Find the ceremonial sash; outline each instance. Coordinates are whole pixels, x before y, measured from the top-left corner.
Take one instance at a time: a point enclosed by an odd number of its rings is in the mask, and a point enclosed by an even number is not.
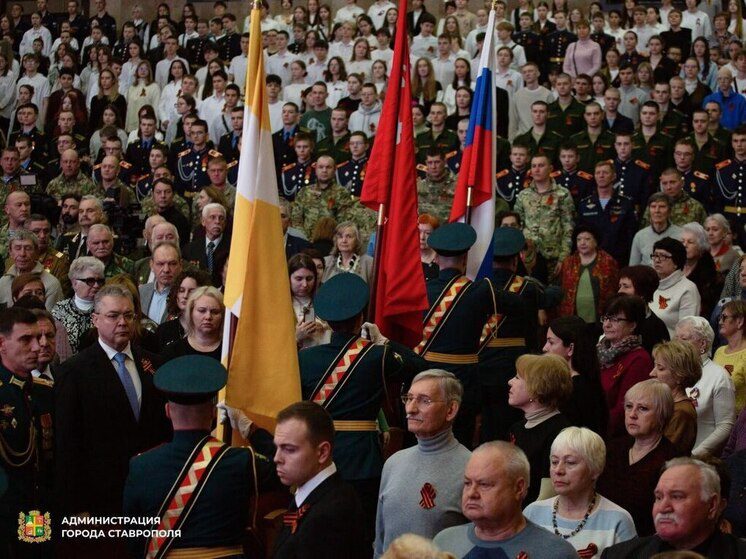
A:
[[[310,400],[326,408],[328,407],[344,385],[354,372],[361,359],[374,345],[369,341],[362,338],[355,338],[348,343],[337,356],[324,374],[311,395]]]
[[[156,530],[160,531],[177,530],[182,527],[216,465],[230,447],[214,438],[207,435],[195,447],[160,508],[159,515],[161,519]],[[173,542],[173,537],[151,537],[147,545],[146,559],[161,559],[166,556],[169,548]]]
[[[426,353],[436,335],[440,330],[450,314],[455,304],[462,296],[471,282],[466,276],[459,276],[452,279],[440,295],[424,320],[423,339],[414,350],[418,354]]]
[[[496,335],[503,323],[506,317],[504,314],[496,313],[489,318],[483,329],[480,341],[480,353]],[[520,293],[526,282],[525,278],[524,278],[515,274],[505,290],[508,292],[515,294]]]

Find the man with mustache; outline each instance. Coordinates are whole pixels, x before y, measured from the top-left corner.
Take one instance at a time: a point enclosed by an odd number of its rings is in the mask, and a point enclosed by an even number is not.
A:
[[[630,559],[650,557],[659,552],[672,551],[693,551],[707,558],[729,559],[746,557],[746,542],[719,531],[719,523],[725,503],[721,496],[720,477],[713,466],[693,458],[676,458],[666,463],[655,490],[655,500],[652,511],[656,532],[653,536],[633,539],[608,548],[601,557],[607,559],[623,558]]]

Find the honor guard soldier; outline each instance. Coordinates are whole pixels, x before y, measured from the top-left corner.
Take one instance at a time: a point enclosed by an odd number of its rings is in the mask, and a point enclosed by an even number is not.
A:
[[[175,182],[178,193],[184,197],[191,198],[204,187],[209,185],[210,181],[207,171],[207,165],[210,157],[215,157],[221,154],[215,150],[210,148],[207,144],[207,133],[208,127],[205,121],[198,119],[193,122],[190,129],[190,136],[192,144],[191,148],[184,150],[177,155]]]
[[[314,298],[315,315],[328,323],[332,331],[330,343],[300,350],[299,357],[302,397],[325,408],[333,419],[336,432],[334,443],[334,461],[342,478],[354,487],[363,506],[366,534],[372,543],[379,484],[383,463],[376,420],[381,409],[386,380],[402,380],[407,388],[412,378],[420,371],[428,368],[428,363],[409,349],[383,337],[375,324],[363,323],[363,312],[369,301],[369,287],[357,274],[341,273],[324,282]]]
[[[3,496],[0,490],[0,543],[3,557],[50,557],[52,552],[39,542],[28,543],[19,538],[18,515],[37,510],[46,519],[41,527],[49,537],[51,527],[50,520],[51,490],[47,486],[52,477],[51,469],[53,445],[54,411],[51,381],[35,381],[31,372],[37,368],[40,349],[40,333],[37,317],[28,309],[14,307],[0,310],[0,470],[4,470],[8,479],[7,490]]]
[[[652,191],[652,179],[650,173],[651,166],[640,159],[632,159],[632,133],[616,133],[614,145],[616,156],[613,160],[617,179],[616,187],[619,193],[631,199],[639,216],[647,204],[648,198]]]
[[[510,167],[497,172],[496,175],[496,183],[497,195],[507,202],[511,209],[514,203],[516,195],[530,182],[530,178],[528,166],[529,154],[529,147],[522,145],[513,145],[510,150]]]
[[[366,134],[362,132],[355,132],[350,135],[349,142],[349,146],[351,158],[347,161],[337,165],[337,182],[348,190],[356,197],[360,196],[369,159],[367,152],[368,148],[368,140]]]
[[[577,145],[579,158],[578,168],[590,174],[594,172],[596,162],[611,159],[613,155],[615,136],[609,131],[603,129],[603,111],[597,101],[586,104],[584,111],[584,117],[586,124],[584,130],[570,137],[570,141]]]
[[[470,225],[463,223],[449,223],[436,229],[428,239],[428,245],[438,254],[439,276],[428,281],[426,285],[430,308],[423,321],[423,339],[414,350],[435,368],[449,370],[460,380],[464,388],[464,394],[459,414],[454,425],[454,435],[467,448],[472,448],[476,418],[480,405],[480,399],[478,394],[480,341],[484,327],[490,317],[498,313],[515,312],[520,305],[518,297],[494,290],[490,280],[472,281],[465,276],[467,253],[476,240],[476,233]]]
[[[167,557],[244,558],[242,544],[246,528],[251,522],[250,503],[269,488],[281,488],[273,465],[268,458],[249,447],[232,447],[210,436],[216,413],[214,402],[218,392],[226,385],[227,371],[217,360],[200,355],[177,357],[158,368],[153,378],[154,386],[167,397],[166,411],[175,431],[171,441],[132,458],[124,489],[123,514],[129,517],[161,517],[157,529],[180,528],[181,537],[129,539],[128,544],[134,557]],[[228,414],[233,423],[239,413],[242,419],[237,426],[242,435],[250,435],[252,425],[246,416],[228,408]],[[262,442],[268,443],[261,450],[269,454],[273,452],[268,432],[257,431],[251,442],[257,450]]]
[[[642,160],[651,166],[651,173],[653,182],[657,182],[663,169],[671,165],[673,152],[673,139],[658,129],[658,120],[659,108],[657,103],[653,101],[645,101],[640,110],[640,125],[637,131],[632,135],[633,156]]]
[[[578,170],[577,166],[579,159],[577,148],[569,142],[560,146],[559,153],[559,158],[561,169],[552,173],[552,177],[557,185],[564,187],[569,190],[575,203],[590,194],[595,187],[593,175],[581,170]]]
[[[734,157],[716,164],[716,178],[724,214],[732,222],[738,224],[734,230],[742,244],[746,236],[744,230],[746,223],[746,169],[746,127],[741,126],[732,133],[732,145],[734,152]]]
[[[555,22],[557,26],[556,30],[549,34],[545,41],[545,48],[543,53],[548,56],[549,65],[546,68],[547,74],[550,68],[555,68],[561,71],[563,66],[566,52],[569,45],[577,40],[577,36],[566,29],[567,18],[567,14],[563,12],[554,13]]]
[[[491,316],[482,334],[479,356],[479,385],[482,407],[481,441],[505,440],[511,425],[522,418],[520,412],[508,405],[508,382],[515,374],[515,359],[525,353],[538,351],[538,309],[556,305],[561,295],[559,288],[548,289],[546,295],[540,283],[533,279],[516,274],[521,252],[527,244],[521,230],[510,227],[496,227],[493,236],[493,259],[491,280],[496,290],[514,294],[521,298],[522,308],[508,314],[496,314]]]
[[[582,131],[585,125],[584,115],[585,109],[585,105],[579,102],[572,94],[572,88],[573,82],[571,76],[565,73],[562,73],[557,76],[555,83],[555,89],[559,98],[548,105],[548,113],[547,122],[549,129],[560,135],[564,139],[568,139],[573,135]]]

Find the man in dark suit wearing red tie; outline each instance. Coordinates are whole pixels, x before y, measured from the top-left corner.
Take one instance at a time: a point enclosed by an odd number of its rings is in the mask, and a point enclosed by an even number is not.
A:
[[[121,516],[123,487],[128,471],[130,458],[171,438],[171,427],[165,415],[165,400],[154,388],[152,377],[160,362],[157,356],[143,350],[132,343],[133,321],[135,317],[132,296],[125,288],[109,284],[96,294],[92,319],[98,333],[98,341],[60,365],[57,373],[55,402],[58,421],[56,432],[56,485],[59,490],[60,509],[66,515]]]
[[[371,549],[366,549],[361,506],[354,489],[342,480],[332,459],[335,432],[332,418],[324,408],[313,402],[297,402],[278,413],[274,439],[276,450],[274,460],[280,480],[286,486],[296,486],[297,490],[283,518],[283,528],[276,540],[272,556],[275,559],[285,559],[305,557],[333,557],[337,559],[360,559],[371,556]]]

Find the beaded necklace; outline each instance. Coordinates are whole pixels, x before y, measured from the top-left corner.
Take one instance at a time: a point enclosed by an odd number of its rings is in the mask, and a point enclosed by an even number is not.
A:
[[[595,491],[589,503],[588,508],[583,518],[575,529],[568,534],[564,534],[560,533],[557,523],[557,515],[559,504],[559,497],[556,498],[553,505],[552,518],[552,526],[556,535],[560,536],[566,540],[571,538],[580,532],[584,528],[596,502],[597,495]]]

